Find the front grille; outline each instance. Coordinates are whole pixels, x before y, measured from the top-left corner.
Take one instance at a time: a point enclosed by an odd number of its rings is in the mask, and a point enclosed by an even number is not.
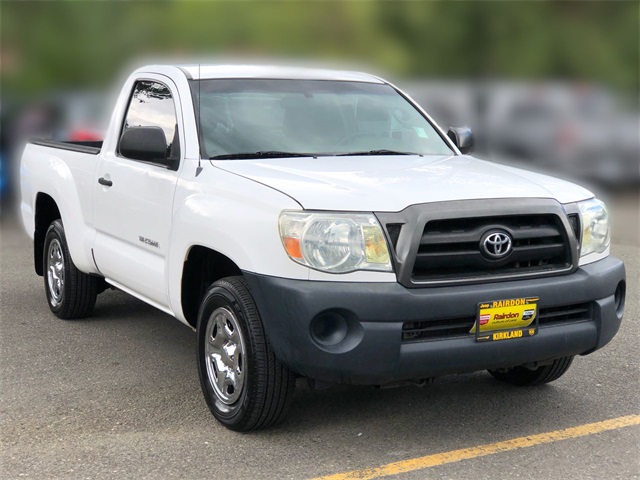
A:
[[[432,340],[437,339],[474,336],[469,333],[475,322],[476,316],[461,317],[417,322],[404,322],[402,330],[402,342],[410,342]],[[543,328],[548,326],[575,322],[588,321],[592,319],[592,305],[587,303],[540,308],[538,315],[539,327]]]
[[[571,265],[571,252],[565,227],[559,217],[553,214],[490,216],[431,220],[426,223],[419,245],[411,275],[411,281],[415,284],[437,282],[458,281],[468,279],[480,279],[488,281],[500,276],[515,276],[569,269]],[[513,240],[511,252],[502,259],[491,259],[480,249],[484,237],[493,230],[510,234]]]

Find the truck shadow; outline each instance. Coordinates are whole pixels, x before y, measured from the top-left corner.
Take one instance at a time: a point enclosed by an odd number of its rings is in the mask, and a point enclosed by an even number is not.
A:
[[[408,386],[388,389],[354,386],[340,386],[321,391],[314,391],[304,384],[298,385],[295,402],[288,422],[281,428],[288,431],[325,429],[337,425],[351,427],[361,433],[390,435],[393,430],[396,434],[409,435],[415,440],[427,439],[435,435],[467,436],[469,431],[480,432],[496,432],[496,426],[500,426],[497,438],[503,438],[511,432],[521,434],[523,428],[546,422],[553,429],[557,428],[560,417],[574,416],[581,419],[588,412],[591,402],[563,385],[559,379],[555,385],[547,385],[535,388],[520,388],[506,385],[494,379],[486,371],[472,374],[443,377],[423,387]],[[482,435],[488,442],[492,439]]]
[[[389,389],[354,386],[338,386],[322,391],[315,391],[299,380],[294,406],[289,416],[279,428],[271,432],[258,433],[266,438],[298,436],[301,441],[316,437],[327,448],[335,447],[337,454],[362,458],[372,457],[367,464],[372,467],[406,458],[490,443],[566,428],[629,413],[612,406],[605,411],[594,411],[593,396],[603,392],[601,384],[591,384],[581,372],[589,370],[588,359],[578,358],[573,367],[565,376],[552,384],[529,388],[520,388],[501,383],[485,372],[443,377],[424,387],[404,387]],[[605,395],[616,395],[609,389]],[[349,446],[345,451],[345,439]]]

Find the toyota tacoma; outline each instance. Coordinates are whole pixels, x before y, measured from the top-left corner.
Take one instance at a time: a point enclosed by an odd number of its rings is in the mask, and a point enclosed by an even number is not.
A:
[[[211,65],[153,66],[137,69],[125,82],[103,141],[33,141],[26,146],[21,165],[21,212],[25,228],[33,239],[35,272],[44,277],[44,289],[51,312],[64,320],[89,316],[99,293],[109,286],[119,289],[169,314],[196,331],[198,370],[203,394],[213,415],[225,426],[238,432],[266,428],[282,420],[292,401],[296,377],[305,377],[318,384],[390,385],[482,370],[507,383],[528,387],[553,381],[566,372],[575,356],[590,354],[608,343],[619,330],[625,303],[624,263],[610,255],[610,221],[605,205],[584,188],[558,179],[473,158],[471,131],[459,126],[443,131],[420,106],[394,85],[364,73],[285,67]]]

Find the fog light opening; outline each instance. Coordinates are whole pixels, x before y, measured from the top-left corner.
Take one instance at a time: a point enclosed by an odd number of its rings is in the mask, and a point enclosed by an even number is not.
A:
[[[341,342],[346,338],[348,331],[348,327],[347,320],[340,314],[333,312],[327,312],[321,314],[314,319],[311,325],[311,334],[313,339],[319,344],[325,346],[331,346],[336,345]]]
[[[620,281],[615,291],[614,296],[614,300],[616,311],[617,317],[622,317],[624,311],[626,292],[626,285],[624,281]]]

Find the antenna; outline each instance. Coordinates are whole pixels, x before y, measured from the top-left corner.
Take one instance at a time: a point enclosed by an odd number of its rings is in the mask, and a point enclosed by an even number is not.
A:
[[[200,114],[201,107],[200,109],[201,101],[201,67],[199,62],[198,67],[198,92],[197,119],[198,139],[200,145],[202,135],[201,134],[201,128],[202,130]],[[201,165],[202,148],[199,148],[198,155],[198,166],[195,175],[196,177],[201,173],[203,169]]]

